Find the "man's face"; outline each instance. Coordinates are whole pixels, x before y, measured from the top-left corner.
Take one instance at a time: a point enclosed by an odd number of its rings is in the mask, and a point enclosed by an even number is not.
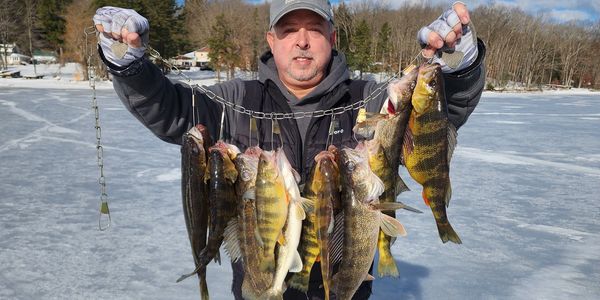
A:
[[[279,20],[272,30],[267,33],[267,40],[271,49],[282,82],[290,89],[307,89],[315,87],[325,76],[326,69],[331,57],[332,46],[335,41],[335,34],[330,23],[319,15],[309,10],[297,10],[287,14]]]

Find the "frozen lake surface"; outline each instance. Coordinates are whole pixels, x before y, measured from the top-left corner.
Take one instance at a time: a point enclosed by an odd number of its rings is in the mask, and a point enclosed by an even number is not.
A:
[[[126,111],[108,85],[104,83],[98,90],[103,139],[105,170],[113,225],[108,231],[97,231],[99,198],[98,171],[96,160],[94,120],[90,105],[91,90],[84,84],[56,86],[3,80],[0,86],[0,299],[198,299],[198,286],[193,278],[176,285],[177,276],[194,269],[181,208],[179,147],[159,141]],[[421,189],[402,172],[412,191],[400,195],[400,200],[423,210],[425,214],[397,213],[409,233],[407,237],[399,239],[393,247],[401,275],[399,279],[388,278],[375,280],[373,299],[598,299],[600,295],[600,199],[597,192],[600,180],[600,93],[568,93],[508,94],[484,94],[479,107],[459,133],[459,144],[451,165],[453,196],[448,212],[450,220],[463,241],[463,245],[441,244],[432,215],[420,199]],[[233,299],[230,293],[231,269],[226,260],[222,266],[212,263],[208,270],[209,289],[213,299]]]

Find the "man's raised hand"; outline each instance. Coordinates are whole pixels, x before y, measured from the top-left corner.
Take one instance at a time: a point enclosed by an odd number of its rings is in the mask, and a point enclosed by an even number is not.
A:
[[[149,23],[147,19],[139,14],[135,10],[108,6],[98,8],[93,18],[96,29],[101,33],[99,37],[99,43],[106,59],[115,65],[121,67],[127,66],[137,59],[143,57],[145,50],[145,46],[148,42]],[[122,42],[127,46],[121,45]]]
[[[418,41],[422,48],[422,55],[427,58],[433,58],[433,62],[439,63],[442,67],[443,72],[447,73],[459,71],[465,69],[473,63],[478,56],[476,36],[467,7],[464,3],[457,1],[452,6],[452,8],[446,11],[436,20],[427,26],[421,28],[418,33]]]

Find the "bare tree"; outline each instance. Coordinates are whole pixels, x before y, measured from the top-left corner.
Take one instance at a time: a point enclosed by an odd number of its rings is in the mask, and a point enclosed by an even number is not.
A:
[[[5,45],[3,53],[0,54],[0,63],[3,68],[6,68],[8,63],[7,60],[8,53],[7,44],[17,42],[21,34],[19,30],[22,23],[23,7],[21,3],[15,3],[11,0],[0,0],[0,43]]]
[[[96,53],[96,48],[95,46],[96,40],[95,36],[88,36],[86,45],[86,37],[83,30],[94,24],[91,20],[94,13],[92,6],[93,0],[81,0],[79,1],[74,1],[69,5],[67,6],[63,17],[67,20],[64,37],[63,38],[65,42],[65,52],[64,56],[67,61],[71,61],[79,63],[83,72],[83,80],[88,80],[87,67],[88,56]]]
[[[590,86],[600,86],[600,72],[597,67],[600,63],[600,56],[594,55],[600,41],[600,22],[586,26],[575,23],[560,24],[542,15],[533,16],[516,7],[503,6],[499,4],[479,5],[471,14],[478,35],[487,45],[486,66],[488,80],[495,85],[504,85],[510,82],[517,82],[527,89],[543,84],[551,83],[557,80],[565,85]],[[387,63],[395,70],[401,70],[411,63],[415,63],[415,57],[421,52],[416,40],[417,31],[439,16],[440,12],[448,7],[444,5],[433,5],[434,1],[426,1],[413,6],[409,2],[396,9],[391,8],[392,1],[359,0],[350,2],[341,1],[335,8],[335,25],[338,37],[335,47],[349,56],[356,50],[352,44],[358,20],[365,20],[370,28],[370,54]],[[267,28],[268,20],[268,4],[253,6],[241,0],[187,0],[185,8],[188,19],[187,25],[194,47],[205,46],[217,15],[223,14],[228,25],[232,30],[231,39],[241,58],[235,67],[253,70],[252,63],[256,58],[256,40],[261,42],[260,49],[266,49],[266,44],[262,35]],[[377,36],[384,23],[390,26],[388,45],[377,45],[385,41]],[[377,53],[377,49],[385,49],[384,53]],[[256,9],[258,17],[254,14]]]

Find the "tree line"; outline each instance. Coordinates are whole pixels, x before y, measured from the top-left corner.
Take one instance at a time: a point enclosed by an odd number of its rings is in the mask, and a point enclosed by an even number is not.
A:
[[[225,72],[230,79],[236,69],[256,71],[259,57],[268,48],[265,39],[269,18],[269,4],[252,5],[242,0],[187,0],[180,6],[176,0],[26,0],[20,1],[0,0],[0,43],[16,42],[26,55],[34,49],[55,50],[61,62],[72,61],[86,64],[85,49],[95,48],[94,44],[86,45],[82,29],[92,25],[91,18],[98,7],[108,5],[133,8],[150,20],[150,46],[160,52],[163,57],[171,57],[208,46],[213,67],[218,72]],[[501,87],[511,83],[519,83],[525,88],[535,88],[547,84],[578,87],[600,88],[600,56],[594,54],[600,45],[600,21],[593,23],[557,23],[544,16],[532,16],[517,8],[498,5],[483,5],[471,10],[471,14],[477,34],[487,45],[486,65],[488,88]],[[399,8],[391,8],[385,1],[364,0],[350,3],[342,2],[334,8],[337,37],[335,48],[346,55],[350,67],[359,78],[365,73],[395,73],[414,61],[420,50],[416,40],[417,30],[439,16],[447,7],[428,4],[414,5],[407,4]]]

